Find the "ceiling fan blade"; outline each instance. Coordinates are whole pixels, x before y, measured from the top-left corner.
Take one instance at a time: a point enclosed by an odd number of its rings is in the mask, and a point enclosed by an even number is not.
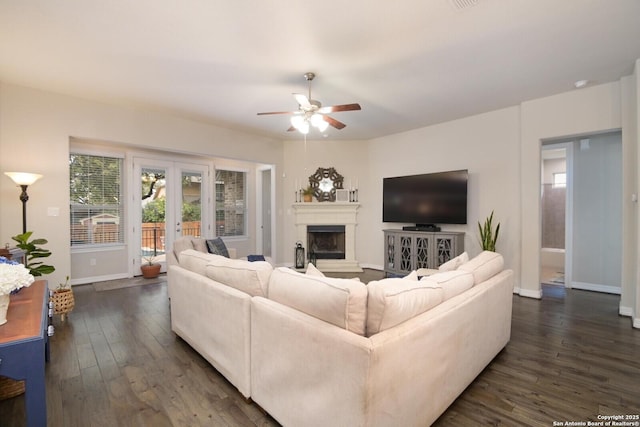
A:
[[[322,114],[323,120],[327,122],[333,127],[340,130],[341,129],[342,129],[347,126],[343,123],[329,116],[323,115]]]
[[[299,112],[295,111],[286,111],[284,112],[265,112],[257,113],[257,115],[265,115],[282,114],[295,114]]]
[[[353,104],[347,104],[332,106],[323,107],[318,110],[318,112],[323,113],[329,113],[347,111],[361,110],[361,106],[360,105],[356,103],[351,103]]]
[[[306,95],[294,93],[293,95],[300,107],[305,108],[310,108],[311,104],[309,100]]]

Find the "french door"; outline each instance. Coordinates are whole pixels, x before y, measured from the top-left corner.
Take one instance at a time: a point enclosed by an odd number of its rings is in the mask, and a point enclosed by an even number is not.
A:
[[[178,237],[188,235],[196,237],[207,236],[211,228],[210,213],[209,165],[205,164],[197,164],[181,163],[149,158],[135,157],[133,161],[133,176],[134,194],[133,199],[134,213],[132,242],[137,242],[133,246],[137,252],[132,254],[134,275],[139,275],[139,265],[151,261],[162,264],[162,271],[166,271],[166,252],[173,248],[173,243]]]

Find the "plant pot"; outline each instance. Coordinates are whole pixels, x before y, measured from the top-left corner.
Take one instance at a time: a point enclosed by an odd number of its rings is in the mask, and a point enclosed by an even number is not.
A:
[[[303,201],[306,202],[312,202],[313,195],[309,195],[305,194],[303,196]]]
[[[161,264],[145,264],[140,267],[141,269],[142,274],[144,278],[155,278],[159,276],[161,267]]]
[[[68,288],[63,289],[58,289],[54,290],[52,295],[51,300],[54,304],[54,314],[61,314],[61,321],[65,322],[65,318],[68,313],[72,311],[75,305],[75,301],[73,291]]]

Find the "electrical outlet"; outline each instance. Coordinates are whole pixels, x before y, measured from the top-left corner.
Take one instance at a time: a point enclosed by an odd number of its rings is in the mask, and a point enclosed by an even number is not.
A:
[[[91,258],[90,261],[90,266],[96,266],[96,260],[95,258]]]

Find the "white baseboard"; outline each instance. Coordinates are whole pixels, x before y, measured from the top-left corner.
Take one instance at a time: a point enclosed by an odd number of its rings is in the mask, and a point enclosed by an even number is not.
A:
[[[518,290],[517,294],[524,297],[537,299],[541,299],[542,297],[542,289],[536,290],[531,290],[518,288]],[[514,288],[514,293],[516,293],[515,290]]]
[[[619,306],[619,315],[629,317],[633,317],[633,309],[630,307],[623,306]]]
[[[596,284],[581,282],[577,282],[573,281],[570,286],[572,289],[576,289],[592,291],[621,295],[621,288],[613,286],[608,285]]]
[[[114,274],[99,276],[88,277],[84,277],[80,279],[70,280],[70,285],[79,285],[111,280],[115,280],[128,278],[132,277],[127,273],[117,273],[119,274]]]
[[[636,328],[640,329],[640,318],[635,318],[633,322],[633,327]]]

